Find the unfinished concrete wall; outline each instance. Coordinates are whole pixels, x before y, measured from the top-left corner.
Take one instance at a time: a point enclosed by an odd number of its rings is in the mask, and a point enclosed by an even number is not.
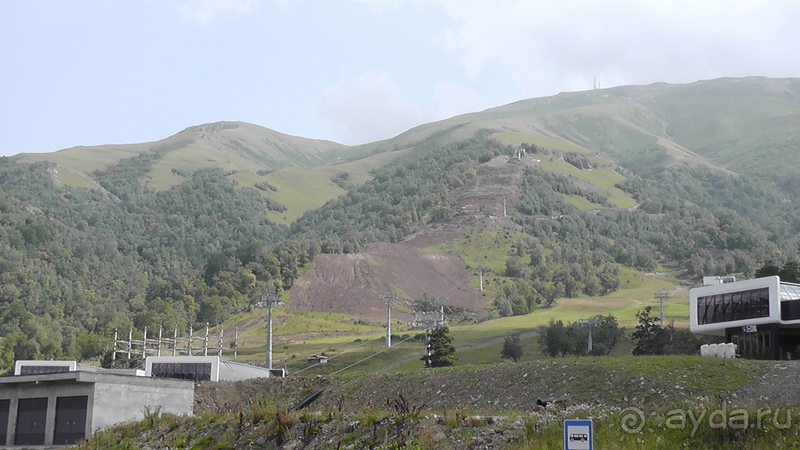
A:
[[[179,415],[191,415],[193,411],[194,391],[194,383],[186,380],[160,379],[141,377],[132,377],[123,384],[114,380],[103,380],[104,377],[99,377],[94,386],[93,406],[90,413],[91,432],[120,423],[141,420],[144,416],[146,411],[168,413]]]

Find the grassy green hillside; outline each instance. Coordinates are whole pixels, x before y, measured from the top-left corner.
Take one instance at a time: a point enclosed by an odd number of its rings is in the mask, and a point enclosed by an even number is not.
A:
[[[195,449],[303,448],[310,449],[466,449],[484,448],[517,450],[565,448],[564,419],[592,419],[594,448],[623,450],[688,448],[695,449],[738,448],[755,449],[794,448],[799,436],[791,421],[797,406],[796,396],[784,402],[762,397],[771,390],[762,382],[773,372],[791,372],[797,364],[694,357],[609,357],[555,360],[484,367],[433,370],[354,377],[260,379],[234,383],[199,383],[195,392],[195,415],[186,417],[148,412],[142,421],[102,430],[77,448],[86,449],[174,448]],[[301,412],[289,409],[317,389],[321,396]],[[536,399],[561,399],[544,407],[537,406]]]
[[[332,177],[347,174],[343,186],[358,186],[372,178],[371,171],[391,161],[405,152],[388,152],[369,156],[351,162],[307,168],[297,167],[281,169],[264,176],[263,179],[278,188],[277,192],[261,192],[287,207],[286,213],[269,212],[268,217],[275,222],[280,224],[289,225],[307,211],[316,208],[346,192],[342,187],[331,181]]]
[[[269,171],[285,167],[311,167],[345,160],[357,155],[357,151],[349,150],[346,146],[329,141],[309,139],[287,135],[255,125],[242,122],[218,122],[188,128],[163,140],[148,143],[70,148],[53,153],[27,154],[15,155],[14,160],[23,162],[50,161],[57,163],[62,171],[69,172],[72,176],[59,180],[67,185],[77,177],[91,177],[93,171],[106,169],[124,159],[149,151],[163,153],[162,157],[140,182],[149,189],[162,190],[179,183],[196,170],[207,168],[221,168],[226,171],[248,170],[254,172],[261,170]]]
[[[71,148],[52,153],[19,154],[12,158],[19,162],[49,161],[58,164],[52,175],[57,184],[89,189],[100,188],[93,172],[103,171],[125,159],[147,152],[161,154],[160,158],[138,182],[147,189],[161,191],[186,181],[199,169],[222,168],[240,188],[266,182],[278,188],[278,192],[262,191],[262,196],[269,197],[287,208],[285,212],[271,212],[267,215],[273,221],[287,226],[308,210],[316,208],[344,193],[344,189],[331,181],[331,177],[346,174],[343,186],[357,186],[372,178],[369,172],[401,155],[404,151],[371,153],[375,149],[373,145],[349,147],[329,141],[316,140],[286,135],[258,126],[241,122],[217,122],[188,128],[170,137],[156,142]]]
[[[417,127],[380,144],[379,148],[414,146],[420,142],[457,142],[478,132],[495,137],[505,143],[515,145],[525,142],[564,152],[600,152],[621,162],[651,147],[663,148],[672,163],[685,163],[690,165],[726,169],[737,172],[755,170],[762,174],[773,171],[782,176],[796,174],[798,169],[781,163],[800,150],[800,135],[796,126],[800,117],[800,79],[751,78],[727,78],[697,82],[685,85],[654,84],[646,86],[624,86],[588,91],[563,93],[550,97],[530,99]]]
[[[557,158],[542,158],[542,169],[568,175],[597,186],[615,207],[631,208],[636,202],[613,185],[625,178],[616,172],[614,161],[634,171],[677,164],[770,177],[779,183],[799,173],[800,169],[784,162],[800,151],[800,133],[795,125],[800,121],[800,79],[773,79],[753,77],[702,81],[685,85],[654,84],[646,86],[625,86],[589,91],[563,93],[549,97],[530,99],[413,128],[392,139],[351,147],[331,142],[286,135],[254,125],[240,122],[221,122],[191,127],[158,142],[73,148],[53,153],[16,155],[14,160],[29,162],[47,160],[59,164],[53,178],[62,185],[98,188],[92,175],[95,170],[104,170],[122,160],[151,150],[163,155],[139,182],[148,189],[163,190],[182,182],[198,169],[220,167],[243,187],[266,181],[280,189],[262,194],[287,207],[287,211],[270,213],[271,220],[288,225],[306,212],[345,192],[329,180],[331,176],[348,172],[350,186],[368,181],[371,171],[393,159],[401,148],[408,151],[466,140],[475,136],[490,137],[508,145],[531,144],[561,154],[579,154],[593,164],[594,170],[580,170]],[[595,203],[569,196],[566,200],[582,210],[599,209]]]

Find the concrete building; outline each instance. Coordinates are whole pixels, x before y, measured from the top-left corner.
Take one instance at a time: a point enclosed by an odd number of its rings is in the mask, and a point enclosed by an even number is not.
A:
[[[798,348],[800,344],[800,285],[791,283],[782,282],[778,276],[771,276],[756,279],[704,286],[690,290],[690,328],[693,333],[724,336],[724,343],[734,343],[739,355],[748,358],[782,360],[800,359]]]
[[[317,355],[312,355],[307,357],[307,361],[312,364],[325,364],[329,361],[327,356]]]
[[[117,424],[141,420],[147,411],[181,415],[193,413],[194,381],[234,381],[271,376],[266,368],[223,360],[217,356],[182,356],[166,357],[148,356],[145,369],[107,369],[80,364],[75,361],[19,361],[15,363],[14,376],[0,377],[0,448],[43,448],[73,444],[79,440],[87,438],[97,430]]]
[[[197,381],[222,381],[226,382],[243,380],[255,378],[266,378],[272,375],[267,368],[222,359],[218,356],[147,356],[145,363],[145,376],[159,378],[173,378]]]
[[[159,379],[110,373],[75,370],[69,371],[0,377],[0,448],[39,448],[72,444],[81,439],[88,437],[97,430],[120,423],[142,420],[147,410],[181,415],[193,413],[194,384],[191,380]]]

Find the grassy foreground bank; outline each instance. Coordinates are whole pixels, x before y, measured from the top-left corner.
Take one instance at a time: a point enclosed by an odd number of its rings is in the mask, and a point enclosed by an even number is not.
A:
[[[592,418],[595,448],[609,449],[738,448],[756,449],[800,447],[800,402],[779,402],[765,398],[761,385],[774,383],[767,376],[773,372],[796,373],[800,366],[786,362],[733,360],[693,357],[612,357],[551,359],[528,363],[427,370],[364,376],[254,380],[236,384],[202,383],[196,389],[195,417],[177,417],[150,411],[143,421],[99,432],[81,449],[300,449],[464,449],[481,448],[510,449],[563,449],[563,420],[567,418]],[[324,391],[319,400],[303,411],[291,411],[290,407],[317,388]],[[564,399],[545,408],[536,406],[536,399]]]

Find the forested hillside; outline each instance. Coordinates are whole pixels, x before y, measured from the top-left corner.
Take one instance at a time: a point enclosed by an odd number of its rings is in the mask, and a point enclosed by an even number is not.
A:
[[[148,165],[148,158],[139,156],[97,175],[110,195],[80,188],[57,187],[53,179],[54,166],[47,163],[17,164],[4,157],[0,162],[0,335],[4,336],[0,348],[5,367],[16,358],[94,355],[100,351],[99,336],[108,336],[113,327],[176,325],[183,329],[194,323],[218,323],[231,313],[247,306],[254,299],[254,290],[267,286],[278,290],[293,283],[297,265],[311,260],[317,251],[312,247],[309,254],[297,244],[268,251],[260,245],[278,242],[286,233],[265,218],[266,204],[253,189],[236,189],[220,170],[200,170],[178,187],[158,193],[146,192],[136,181],[137,174]]]
[[[88,174],[83,187],[64,182],[60,164],[0,158],[0,366],[8,367],[15,358],[98,357],[114,328],[169,328],[219,324],[256,301],[261,291],[285,292],[318,254],[355,253],[372,242],[404,243],[419,233],[452,227],[454,235],[432,240],[436,251],[451,251],[457,238],[463,247],[487,238],[475,230],[494,229],[491,245],[504,250],[465,257],[467,267],[479,261],[492,273],[492,313],[518,315],[549,306],[565,297],[602,296],[619,289],[622,267],[644,271],[669,270],[683,280],[695,280],[704,275],[740,274],[748,277],[767,262],[780,264],[797,259],[800,242],[800,210],[793,194],[800,191],[790,174],[800,171],[793,159],[784,159],[780,178],[765,177],[765,164],[752,169],[732,163],[741,173],[720,167],[727,147],[714,139],[733,136],[718,130],[707,135],[689,134],[678,119],[679,88],[655,87],[625,87],[602,93],[559,95],[546,101],[537,99],[420,127],[394,139],[368,146],[376,152],[401,150],[351,184],[346,171],[332,170],[333,179],[346,193],[318,208],[311,207],[288,228],[269,221],[266,211],[279,212],[283,206],[268,195],[278,188],[262,183],[254,188],[238,184],[235,171],[209,167],[177,165],[174,158],[185,145],[178,141],[142,148]],[[607,125],[587,128],[606,112],[604,105],[641,105],[645,97],[665,102],[662,117],[643,112],[634,134],[620,132],[621,115],[609,115]],[[706,160],[666,138],[669,133],[703,145],[700,149],[715,158]],[[795,102],[782,91],[776,112],[791,117]],[[780,149],[793,148],[796,126],[782,131]],[[175,179],[157,189],[147,186],[163,171]],[[791,90],[795,84],[772,81],[766,84]],[[731,157],[746,153],[736,141]],[[629,124],[634,109],[625,109],[625,123]],[[774,117],[768,121],[773,128],[784,122]],[[759,94],[750,84],[746,99]],[[200,127],[188,131],[210,133],[215,130]],[[770,101],[757,102],[761,111]]]
[[[793,256],[796,250],[784,246],[795,242],[797,238],[771,233],[733,209],[725,208],[727,197],[746,196],[754,187],[734,176],[690,168],[668,169],[667,174],[683,179],[682,189],[647,182],[630,172],[619,169],[628,179],[618,185],[641,202],[639,207],[626,210],[607,206],[609,201],[570,177],[531,167],[519,168],[524,174],[517,188],[519,196],[511,205],[511,217],[526,235],[515,246],[517,254],[509,256],[505,263],[505,275],[517,280],[504,289],[496,304],[501,314],[525,314],[540,305],[549,305],[558,298],[582,295],[601,295],[619,288],[617,264],[653,272],[660,264],[680,271],[685,278],[696,278],[705,275],[739,273],[750,274],[766,260],[780,256],[781,249]],[[374,180],[315,211],[307,213],[290,228],[290,236],[322,239],[322,252],[357,251],[362,244],[376,240],[396,242],[430,223],[447,223],[461,212],[451,201],[457,192],[474,184],[481,165],[501,155],[513,155],[514,149],[491,140],[473,140],[417,152],[397,160],[376,172]],[[744,211],[759,211],[774,216],[763,224],[778,229],[793,226],[779,210],[770,195],[749,197],[738,205]],[[726,196],[716,196],[712,186],[704,206],[686,200],[715,180]],[[593,203],[606,206],[598,210],[582,211],[564,201],[566,195],[583,196]],[[528,146],[529,153],[536,156],[537,146]]]

